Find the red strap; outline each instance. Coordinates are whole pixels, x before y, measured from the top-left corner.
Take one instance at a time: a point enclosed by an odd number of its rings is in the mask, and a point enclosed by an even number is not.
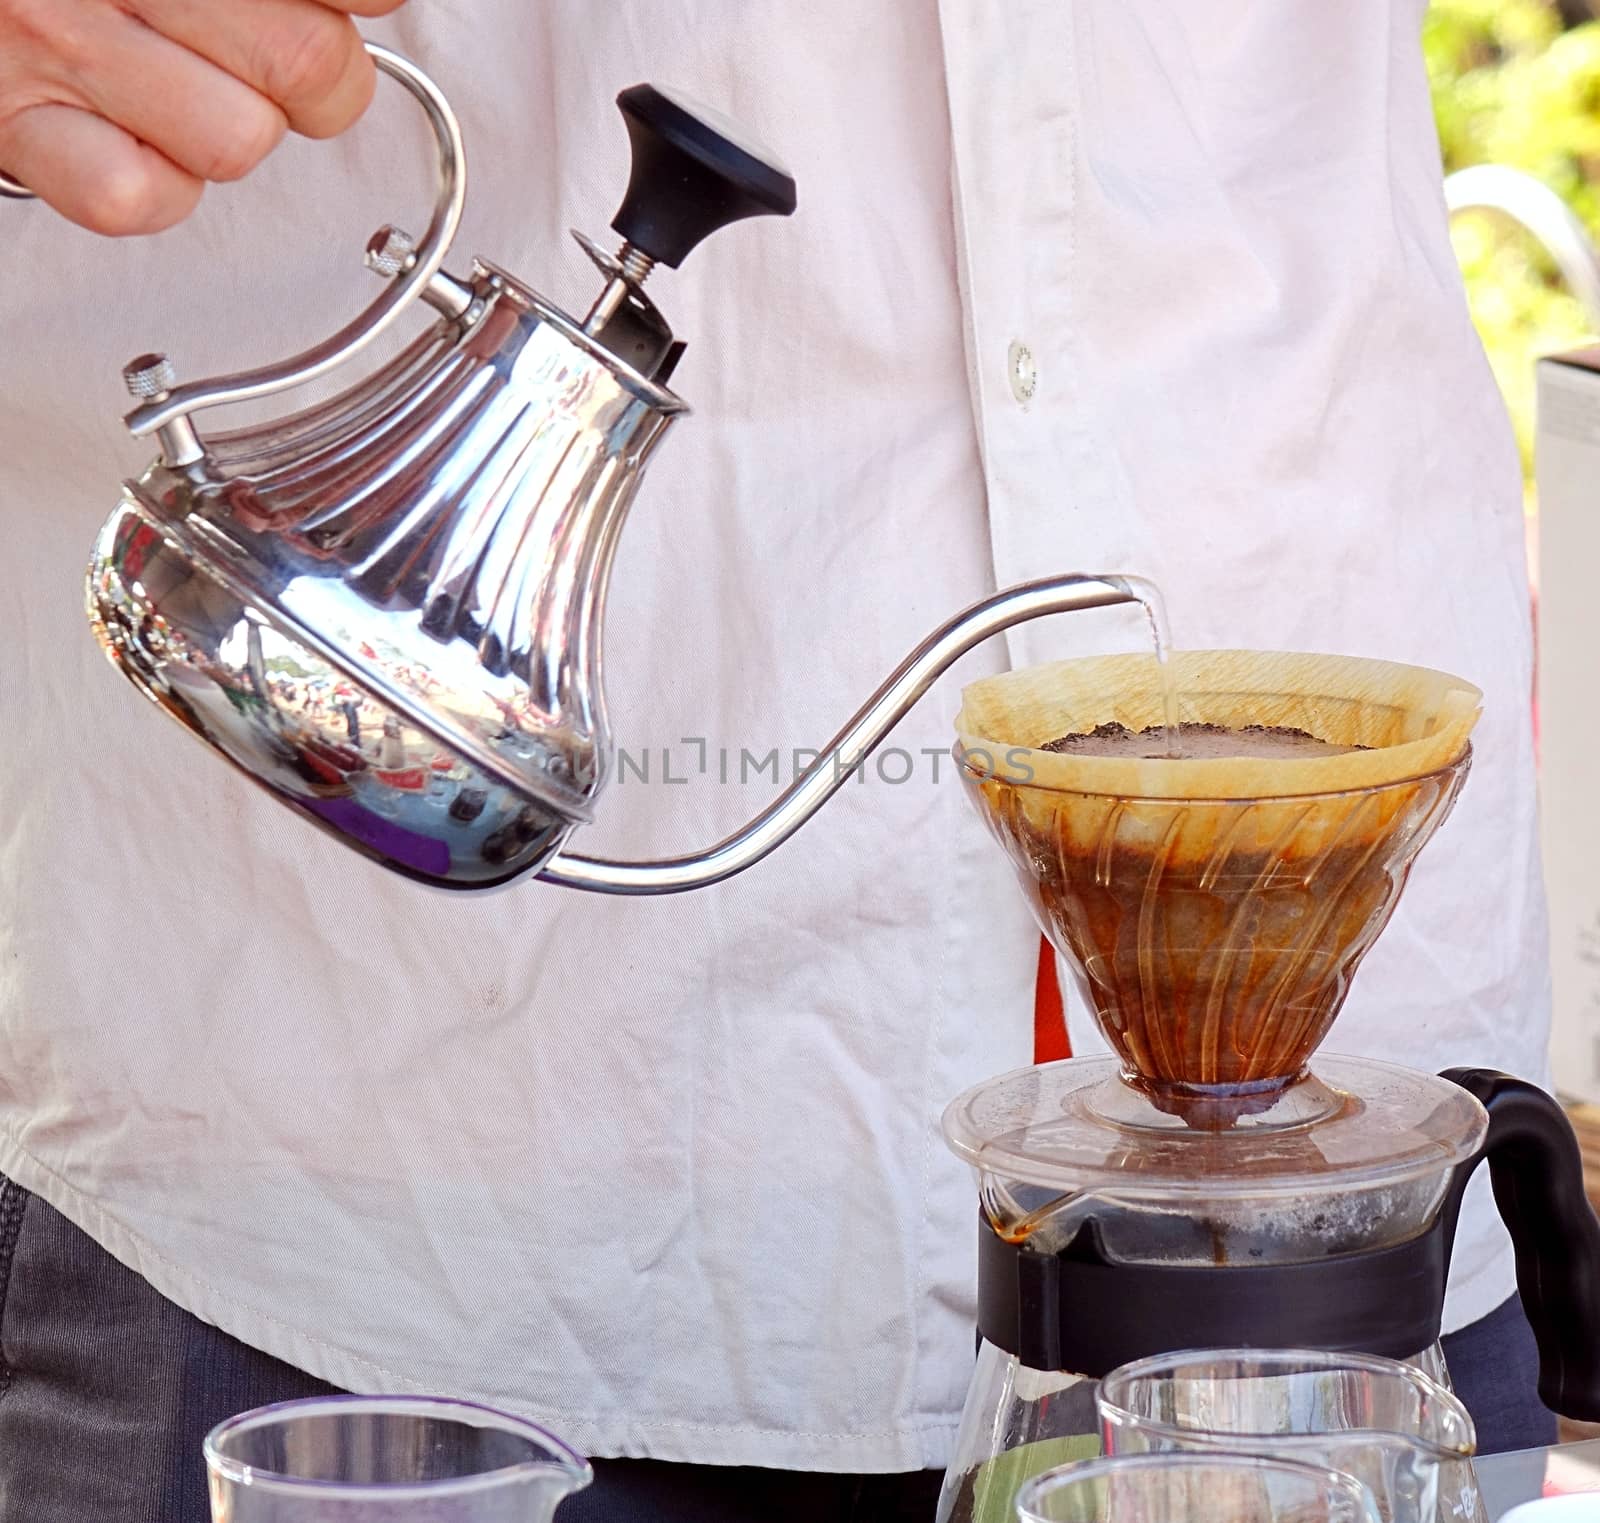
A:
[[[1037,1064],[1072,1056],[1053,948],[1041,935],[1037,971],[1034,1029],[1034,1059]]]

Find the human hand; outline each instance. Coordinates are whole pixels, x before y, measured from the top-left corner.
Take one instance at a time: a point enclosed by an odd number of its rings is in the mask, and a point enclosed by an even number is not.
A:
[[[207,181],[238,180],[270,153],[288,128],[310,137],[332,137],[355,122],[370,103],[376,75],[351,17],[377,17],[397,9],[404,0],[0,0],[0,168],[71,220],[104,235],[155,233],[182,220],[196,207]]]

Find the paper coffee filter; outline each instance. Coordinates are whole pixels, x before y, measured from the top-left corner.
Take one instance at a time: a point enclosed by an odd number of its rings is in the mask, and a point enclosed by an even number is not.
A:
[[[1481,708],[1481,690],[1458,678],[1425,668],[1376,660],[1325,655],[1248,651],[1173,652],[1170,659],[1181,721],[1239,728],[1252,725],[1298,728],[1326,742],[1372,748],[1345,754],[1278,758],[1142,759],[1042,752],[1036,746],[1113,721],[1138,731],[1163,722],[1163,699],[1158,664],[1153,656],[1131,654],[1063,661],[983,679],[966,686],[956,728],[963,748],[985,769],[1042,788],[1139,798],[1246,799],[1364,789],[1433,772],[1453,762],[1465,749]]]

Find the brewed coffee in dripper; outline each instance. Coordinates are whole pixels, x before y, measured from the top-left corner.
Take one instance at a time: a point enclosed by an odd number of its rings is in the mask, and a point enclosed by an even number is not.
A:
[[[1357,966],[1392,914],[1415,856],[1448,813],[1467,770],[1469,737],[1482,702],[1479,690],[1443,673],[1376,660],[1244,651],[1175,652],[1169,661],[1185,725],[1311,737],[1325,746],[1240,746],[1256,755],[1146,756],[1118,747],[1043,746],[1099,730],[1159,734],[1164,710],[1160,667],[1150,656],[1129,655],[1060,662],[970,684],[958,722],[960,772],[992,833],[1007,851],[1040,925],[1067,962],[1128,1084],[1158,1111],[1197,1128],[1225,1127],[1282,1102],[1336,1017]],[[1307,1094],[1310,1121],[1321,1104]]]

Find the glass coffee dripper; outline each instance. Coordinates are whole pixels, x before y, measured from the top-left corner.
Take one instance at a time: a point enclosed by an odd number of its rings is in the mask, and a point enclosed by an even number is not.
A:
[[[1233,1349],[1184,1352],[1137,1361],[1112,1372],[1100,1384],[1097,1402],[1105,1450],[1112,1455],[1171,1452],[1206,1454],[1241,1452],[1323,1465],[1358,1478],[1373,1495],[1383,1523],[1431,1523],[1475,1517],[1477,1507],[1468,1464],[1476,1446],[1472,1419],[1453,1393],[1411,1366],[1371,1356],[1310,1351]]]
[[[1045,747],[1115,725],[1139,734],[1162,724],[1166,706],[1159,664],[1139,655],[1062,662],[972,683],[958,721],[960,776],[1114,1054],[1023,1069],[979,1083],[946,1109],[943,1132],[979,1181],[979,1356],[939,1509],[941,1523],[989,1517],[1031,1473],[1099,1450],[1095,1382],[1126,1362],[1199,1346],[1315,1349],[1405,1360],[1447,1385],[1438,1339],[1455,1217],[1470,1172],[1486,1158],[1518,1252],[1519,1284],[1542,1351],[1544,1401],[1566,1415],[1600,1414],[1600,1231],[1583,1191],[1581,1158],[1560,1106],[1530,1084],[1476,1069],[1438,1077],[1363,1058],[1317,1055],[1361,961],[1394,911],[1415,857],[1447,817],[1466,777],[1480,693],[1455,677],[1384,662],[1269,652],[1174,652],[1169,665],[1184,724],[1297,733],[1329,744],[1266,754],[1190,757]]]
[[[1016,1523],[1381,1523],[1369,1493],[1349,1475],[1305,1463],[1238,1455],[1147,1454],[1070,1464],[1034,1478],[1019,1493],[1015,1511]],[[997,1515],[992,1523],[1010,1523]]]
[[[214,1523],[549,1523],[560,1500],[591,1482],[590,1465],[562,1441],[532,1423],[473,1403],[435,1398],[327,1397],[271,1405],[230,1419],[211,1431],[204,1445]]]
[[[1157,663],[1142,655],[1068,661],[971,684],[958,720],[960,775],[990,832],[1007,853],[1035,915],[1070,967],[1105,1039],[1121,1061],[1121,1091],[1106,1090],[1098,1105],[1137,1120],[1152,1105],[1190,1129],[1223,1128],[1272,1108],[1278,1122],[1307,1122],[1337,1103],[1326,1093],[1299,1089],[1310,1056],[1326,1036],[1360,961],[1389,921],[1416,855],[1448,815],[1467,773],[1468,742],[1482,697],[1478,690],[1443,674],[1383,662],[1245,652],[1174,653],[1169,663],[1183,721],[1235,731],[1296,732],[1351,750],[1237,757],[1151,758],[1040,750],[1055,739],[1117,724],[1136,731],[1162,723],[1165,705]]]

